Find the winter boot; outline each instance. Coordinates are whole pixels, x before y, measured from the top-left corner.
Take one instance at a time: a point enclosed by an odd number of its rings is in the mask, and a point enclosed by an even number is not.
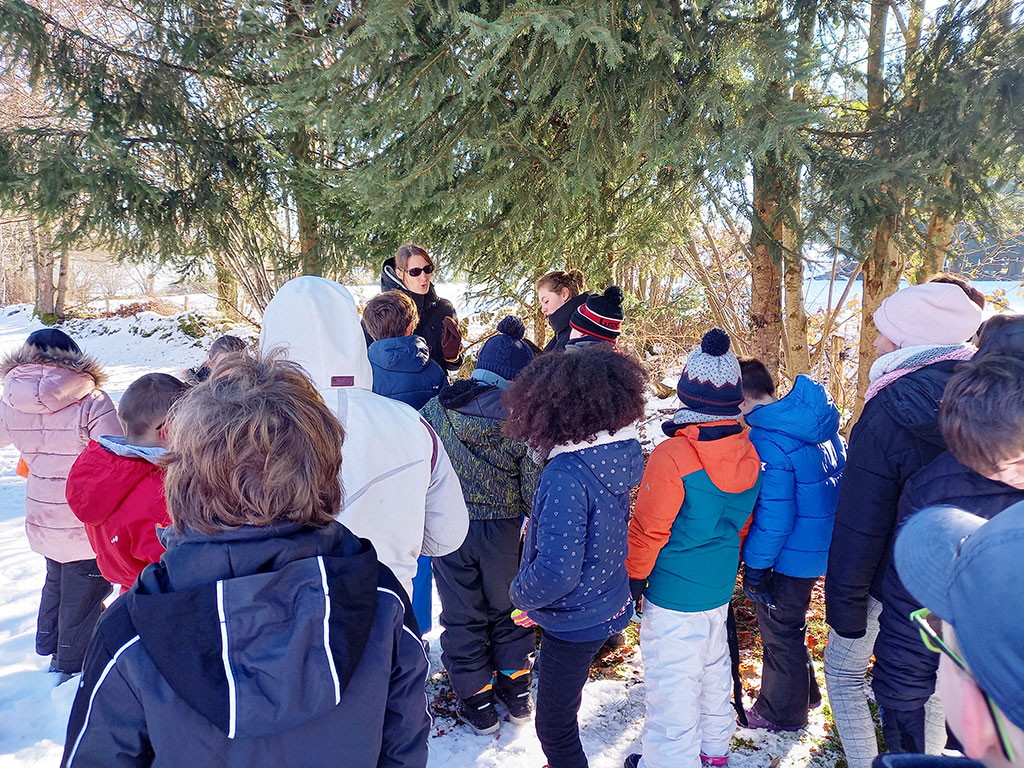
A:
[[[456,711],[460,719],[464,721],[479,735],[487,735],[498,730],[499,724],[496,710],[494,704],[494,693],[492,685],[488,683],[483,689],[467,699],[458,699],[456,707]]]
[[[532,707],[530,695],[532,678],[530,669],[522,669],[508,672],[504,671],[499,672],[496,678],[495,689],[498,696],[508,709],[511,720],[519,725],[529,722],[532,716]]]
[[[753,729],[763,729],[775,732],[794,732],[800,730],[806,726],[781,726],[767,719],[758,712],[755,705],[746,711],[746,715],[748,723],[746,727]]]
[[[729,755],[710,757],[701,752],[700,756],[702,765],[705,768],[723,768],[728,765],[729,759]]]
[[[638,768],[642,755],[638,753],[635,753],[628,755],[624,762],[624,768]]]

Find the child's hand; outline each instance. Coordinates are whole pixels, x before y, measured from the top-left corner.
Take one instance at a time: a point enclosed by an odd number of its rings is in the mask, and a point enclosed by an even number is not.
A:
[[[511,617],[514,623],[518,626],[526,628],[536,626],[536,622],[529,618],[526,612],[516,609],[511,612]]]

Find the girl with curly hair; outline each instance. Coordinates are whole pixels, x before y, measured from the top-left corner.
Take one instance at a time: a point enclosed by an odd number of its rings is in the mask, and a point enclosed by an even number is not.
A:
[[[538,737],[551,768],[585,768],[588,764],[580,741],[577,716],[592,659],[608,637],[624,629],[631,619],[631,600],[625,562],[631,489],[641,480],[644,459],[632,425],[643,415],[647,375],[636,358],[607,349],[591,348],[572,355],[552,355],[538,358],[526,368],[507,390],[505,401],[510,414],[505,427],[506,433],[549,457],[535,493],[520,569],[510,589],[516,623],[542,627],[535,721]]]

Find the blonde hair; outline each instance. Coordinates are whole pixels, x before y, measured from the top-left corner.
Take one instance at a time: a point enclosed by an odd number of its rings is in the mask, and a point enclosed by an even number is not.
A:
[[[581,294],[585,287],[584,276],[578,269],[567,272],[560,270],[556,270],[546,274],[537,281],[536,290],[544,289],[556,294],[565,289],[569,291],[569,298],[573,298]]]
[[[169,449],[162,462],[166,467],[165,490],[169,513],[176,529],[212,534],[246,525],[262,526],[284,522],[321,527],[328,525],[341,508],[342,492],[339,476],[344,431],[300,367],[273,352],[265,356],[233,354],[218,358],[209,378],[174,403],[169,414]]]

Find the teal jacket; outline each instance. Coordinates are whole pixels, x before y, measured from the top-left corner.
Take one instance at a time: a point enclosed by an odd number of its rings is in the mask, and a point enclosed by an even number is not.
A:
[[[699,425],[665,425],[673,436],[658,445],[650,456],[640,488],[629,532],[629,551],[626,564],[630,579],[648,579],[644,597],[660,607],[689,613],[710,610],[729,603],[733,592],[739,563],[741,531],[751,516],[760,487],[760,460],[746,433],[734,419]]]

